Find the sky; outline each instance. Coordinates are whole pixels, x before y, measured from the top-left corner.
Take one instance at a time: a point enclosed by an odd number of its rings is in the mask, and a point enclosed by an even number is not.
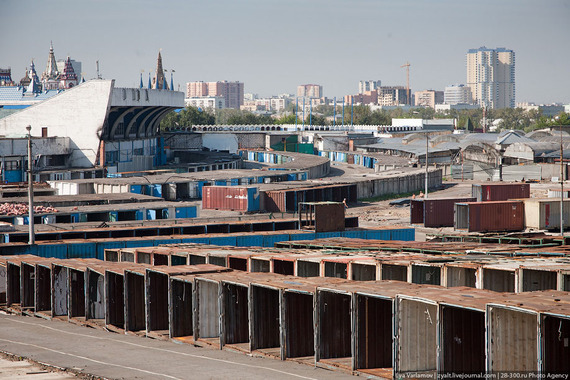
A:
[[[516,56],[516,102],[555,103],[570,104],[570,0],[269,0],[3,0],[0,27],[0,68],[11,67],[13,80],[20,80],[33,58],[39,75],[45,69],[51,42],[58,60],[67,57],[82,62],[85,79],[96,78],[96,60],[103,78],[115,80],[118,87],[139,87],[141,71],[146,85],[150,71],[154,74],[157,56],[160,49],[168,79],[173,69],[175,87],[184,91],[186,81],[243,81],[246,92],[265,96],[296,92],[299,84],[313,83],[322,85],[324,95],[330,98],[357,93],[359,80],[381,80],[383,85],[406,85],[406,70],[400,66],[410,62],[410,88],[414,91],[430,89],[443,90],[446,85],[466,82],[465,57],[468,49],[484,46],[490,48],[503,47],[513,50]]]

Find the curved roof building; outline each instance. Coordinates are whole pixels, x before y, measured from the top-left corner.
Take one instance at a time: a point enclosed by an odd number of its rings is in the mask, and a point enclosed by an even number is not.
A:
[[[145,170],[164,161],[164,155],[158,136],[159,124],[161,120],[169,111],[184,107],[184,93],[159,89],[125,88],[116,88],[114,80],[92,80],[80,84],[40,102],[0,119],[0,136],[21,136],[26,134],[26,125],[32,125],[32,135],[47,137],[55,136],[69,137],[72,151],[69,158],[68,167],[80,167],[106,166],[110,172],[116,171]]]

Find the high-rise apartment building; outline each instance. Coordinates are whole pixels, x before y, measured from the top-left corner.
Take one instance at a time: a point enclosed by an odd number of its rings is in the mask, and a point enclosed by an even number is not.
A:
[[[323,89],[321,85],[313,84],[305,84],[303,85],[299,85],[297,88],[297,97],[319,98],[323,97]]]
[[[458,84],[454,85],[446,86],[444,92],[444,104],[452,105],[461,104],[471,104],[472,102],[471,88],[463,84]]]
[[[359,81],[359,94],[363,94],[368,91],[372,91],[377,89],[377,88],[381,87],[381,80],[363,80]]]
[[[421,106],[435,108],[435,104],[442,104],[444,100],[444,91],[426,90],[424,91],[416,91],[414,94],[414,106]]]
[[[481,107],[500,108],[514,108],[515,104],[515,53],[511,50],[503,48],[491,49],[484,47],[477,49],[470,49],[467,54],[466,60],[467,68],[467,85],[471,88],[472,100]]]
[[[210,82],[204,82],[201,81],[197,82],[191,82],[187,83],[186,98],[209,97],[221,97],[225,99],[224,104],[226,108],[234,108],[239,109],[244,103],[244,84],[240,82],[230,82],[226,81]]]

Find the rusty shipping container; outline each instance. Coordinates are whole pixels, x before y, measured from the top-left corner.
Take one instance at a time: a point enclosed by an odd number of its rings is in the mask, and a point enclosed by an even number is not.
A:
[[[213,209],[222,210],[241,211],[245,212],[250,211],[259,211],[259,197],[258,188],[254,187],[220,186],[208,186],[203,188],[202,205],[202,209]]]
[[[454,227],[458,230],[466,230],[470,232],[499,231],[519,231],[524,230],[524,203],[521,201],[500,201],[495,202],[479,202],[455,203],[455,220]]]
[[[492,201],[504,201],[512,199],[530,198],[530,184],[522,183],[495,183],[491,184],[472,184],[472,195],[476,200],[477,202]]]
[[[262,204],[265,211],[272,212],[296,212],[298,203],[301,202],[320,202],[324,201],[341,202],[345,199],[349,203],[353,203],[357,202],[357,184],[337,184],[335,185],[317,186],[313,187],[276,190],[268,191],[263,191],[263,199]]]
[[[412,224],[424,224],[425,227],[454,227],[454,207],[455,203],[475,202],[475,198],[443,198],[441,199],[416,199],[411,201],[410,211]]]

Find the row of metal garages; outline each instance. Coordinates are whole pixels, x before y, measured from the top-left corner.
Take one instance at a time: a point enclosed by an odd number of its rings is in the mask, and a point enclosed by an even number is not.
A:
[[[339,279],[303,278],[264,273],[245,273],[208,265],[166,267],[141,264],[98,262],[94,260],[49,260],[31,257],[14,257],[6,260],[6,307],[10,310],[49,319],[58,319],[105,329],[215,348],[224,348],[281,359],[296,360],[314,365],[381,377],[440,373],[447,374],[498,372],[542,374],[567,373],[570,369],[568,341],[570,337],[570,299],[567,293],[554,291],[522,294],[500,293],[468,288],[446,288],[389,281],[373,282],[358,282]]]
[[[361,166],[372,169],[377,172],[381,171],[394,169],[398,167],[408,166],[406,161],[402,158],[399,160],[395,160],[394,156],[387,158],[381,157],[383,158],[377,157],[381,154],[376,153],[376,157],[362,152],[327,151],[319,151],[317,155],[329,158],[333,162],[343,162],[352,165]]]
[[[262,175],[251,175],[252,173],[243,177],[215,179],[215,174],[210,175],[214,179],[197,179],[191,176],[180,174],[168,176],[154,176],[108,179],[56,181],[50,182],[50,186],[57,190],[58,195],[103,194],[122,194],[129,193],[160,197],[170,201],[185,199],[201,199],[203,195],[203,188],[209,186],[247,186],[268,183],[307,180],[307,171],[297,171],[284,173],[266,172]]]
[[[34,215],[34,224],[72,223],[93,222],[119,222],[124,221],[168,219],[189,218],[196,218],[198,214],[197,206],[188,202],[147,202],[143,203],[138,203],[111,205],[85,206],[80,208],[76,207],[63,207],[52,213],[38,213]],[[7,222],[16,225],[29,225],[29,215],[15,216],[0,215],[0,222]]]
[[[354,251],[350,252],[294,249],[265,249],[226,247],[217,247],[209,245],[187,245],[183,244],[144,248],[105,249],[105,260],[115,262],[129,262],[159,265],[203,264],[207,263],[243,271],[273,273],[303,277],[323,277],[348,279],[358,281],[376,281],[387,280],[448,287],[465,287],[512,293],[549,290],[570,291],[570,259],[565,257],[553,258],[531,257],[513,258],[495,255],[452,254],[441,257],[426,254],[379,251]],[[320,238],[319,242],[327,241]]]
[[[292,152],[269,151],[238,150],[238,153],[244,160],[256,162],[280,165],[279,167],[270,167],[269,170],[300,170],[307,173],[306,179],[312,179],[325,177],[330,172],[330,160],[315,155]]]
[[[355,153],[336,151],[319,151],[319,156],[327,157],[334,162],[342,162],[362,166],[373,169],[378,161],[376,158],[368,156],[364,154],[360,153]]]

